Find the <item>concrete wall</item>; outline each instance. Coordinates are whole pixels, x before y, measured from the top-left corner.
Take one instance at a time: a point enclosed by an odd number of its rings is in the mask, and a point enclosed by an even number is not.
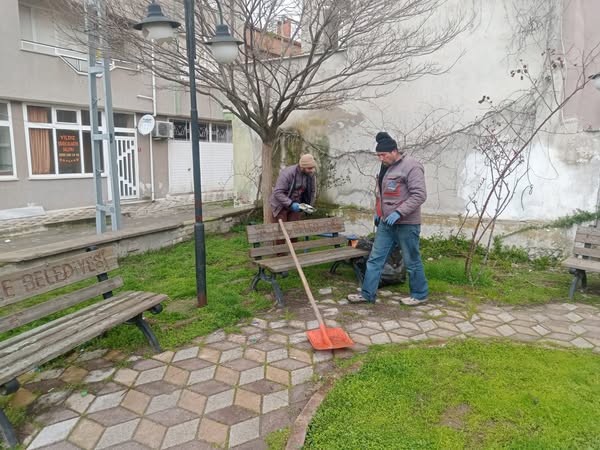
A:
[[[487,104],[477,102],[484,95],[490,96],[496,104],[502,100],[512,98],[529,85],[517,77],[510,77],[510,70],[527,63],[532,74],[540,72],[543,41],[534,36],[519,45],[515,44],[516,18],[511,16],[513,1],[483,1],[477,26],[461,36],[448,47],[431,57],[443,63],[460,57],[450,70],[440,76],[427,76],[401,85],[390,93],[369,102],[351,101],[331,110],[295,113],[285,125],[301,130],[304,137],[310,140],[326,136],[330,144],[330,155],[337,157],[337,175],[349,175],[351,182],[329,190],[322,198],[338,204],[372,208],[374,180],[379,164],[374,156],[364,155],[356,152],[373,152],[375,144],[374,136],[378,130],[388,130],[400,144],[417,141],[420,133],[426,134],[436,127],[449,129],[471,122],[488,110]],[[546,221],[573,213],[576,209],[595,210],[600,185],[600,136],[587,130],[590,122],[585,117],[600,117],[600,94],[589,87],[576,98],[571,108],[550,123],[550,133],[544,132],[534,141],[529,158],[530,171],[528,179],[522,181],[511,204],[501,216],[503,220],[517,224],[523,221]],[[412,150],[413,155],[425,162],[429,197],[423,211],[431,217],[455,218],[462,214],[486,170],[481,155],[474,151],[472,143],[464,139],[454,141],[450,147],[442,150],[434,148]],[[593,22],[600,12],[600,4],[587,1],[564,2],[567,9],[556,22],[550,45],[556,45],[560,54],[562,45],[569,49],[574,64],[585,49],[590,49],[600,41],[600,32]],[[253,141],[246,141],[246,150],[256,156],[261,154]],[[568,42],[585,42],[578,53]],[[339,53],[339,66],[343,67],[345,55]],[[575,72],[568,66],[567,76],[573,77]],[[546,114],[540,109],[538,121]],[[573,80],[567,78],[567,91]],[[560,87],[560,72],[556,79]]]
[[[27,166],[27,153],[22,103],[37,103],[50,106],[60,105],[84,109],[89,109],[88,77],[77,73],[58,57],[21,49],[21,36],[18,0],[3,0],[0,18],[0,59],[3,63],[0,72],[0,100],[9,100],[11,104],[16,166],[18,180],[0,180],[0,209],[18,208],[32,204],[43,206],[46,210],[94,205],[95,195],[92,177],[45,179],[30,179]],[[136,112],[138,120],[142,114],[152,113],[152,80],[149,73],[136,70],[127,70],[116,68],[111,73],[114,112]],[[157,94],[156,98],[157,120],[165,120],[172,117],[189,117],[189,93],[181,87],[171,82],[157,80]],[[168,172],[167,141],[153,140],[155,198],[165,197],[169,191]],[[151,196],[150,140],[148,136],[137,135],[140,180],[138,197],[148,200]],[[223,110],[207,96],[198,95],[198,109],[200,118],[216,120],[223,120]],[[104,96],[102,82],[99,77],[98,92],[101,109]],[[61,25],[68,30],[66,24]]]

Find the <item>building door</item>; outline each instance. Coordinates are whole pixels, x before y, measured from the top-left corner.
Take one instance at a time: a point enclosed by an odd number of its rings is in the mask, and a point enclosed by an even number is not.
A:
[[[138,161],[136,138],[135,135],[117,135],[115,138],[117,150],[118,177],[119,183],[120,195],[121,199],[137,199],[139,195],[139,184]]]
[[[200,155],[203,201],[219,201],[233,198],[233,143],[200,142]],[[193,193],[193,166],[191,141],[185,141],[169,140],[168,145],[169,179],[169,194],[176,194]]]

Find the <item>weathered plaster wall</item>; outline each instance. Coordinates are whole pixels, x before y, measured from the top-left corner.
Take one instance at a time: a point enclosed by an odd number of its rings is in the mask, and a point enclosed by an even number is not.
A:
[[[510,70],[526,61],[531,72],[539,72],[540,50],[538,42],[526,42],[517,53],[511,51],[515,30],[508,14],[511,2],[483,1],[477,26],[434,57],[442,61],[452,61],[459,55],[463,55],[448,72],[438,76],[427,76],[400,86],[392,92],[368,102],[349,102],[334,110],[295,113],[286,125],[302,130],[305,138],[315,140],[326,133],[331,152],[337,156],[337,172],[350,175],[351,182],[328,190],[321,198],[335,203],[370,208],[373,204],[374,175],[379,164],[373,154],[375,133],[380,130],[389,130],[401,145],[404,140],[415,141],[419,132],[427,131],[431,123],[422,122],[427,114],[447,117],[437,125],[465,124],[484,114],[488,108],[477,101],[485,94],[497,102],[512,97],[518,91],[529,87],[526,82],[509,76]],[[531,168],[528,178],[522,181],[513,200],[500,218],[517,223],[535,220],[546,221],[573,213],[577,209],[594,210],[600,184],[600,136],[592,132],[582,132],[583,127],[576,110],[570,118],[560,115],[552,122],[553,132],[540,134],[534,142],[528,163]],[[429,196],[424,208],[426,219],[425,233],[452,228],[442,222],[429,228],[432,217],[454,218],[465,212],[465,208],[485,169],[482,159],[466,141],[456,143],[436,156],[430,152],[414,151],[414,156],[425,161]],[[589,1],[566,2],[570,10],[562,19],[568,22],[564,33],[582,34],[579,39],[600,41],[600,33],[591,32],[589,20],[581,21],[582,12],[589,16],[592,8]],[[592,102],[592,110],[600,106],[600,94],[587,88],[577,100],[580,109]],[[350,152],[364,151],[365,154],[346,155]],[[416,130],[404,137],[401,131]],[[569,22],[573,15],[579,19],[574,23]],[[254,148],[253,154],[260,156],[259,149]],[[337,57],[345,58],[341,52]]]

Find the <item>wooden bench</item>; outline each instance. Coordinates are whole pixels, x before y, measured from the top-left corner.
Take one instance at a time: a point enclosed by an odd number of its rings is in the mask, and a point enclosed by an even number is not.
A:
[[[575,242],[573,252],[573,256],[568,258],[561,264],[568,268],[570,272],[574,277],[569,290],[569,298],[572,299],[578,284],[581,282],[582,289],[587,288],[587,277],[586,272],[600,272],[600,230],[594,227],[579,226],[576,231]]]
[[[343,219],[338,217],[317,219],[288,222],[285,225],[290,238],[300,238],[293,245],[301,266],[305,267],[329,263],[333,263],[329,272],[334,273],[339,264],[345,262],[352,265],[357,279],[362,283],[362,273],[357,264],[357,260],[368,255],[368,251],[348,246],[348,238],[339,234],[344,231]],[[281,230],[279,224],[265,224],[247,226],[247,240],[254,247],[250,249],[250,256],[258,266],[258,272],[254,277],[250,286],[254,291],[260,279],[271,284],[279,306],[284,307],[284,298],[277,280],[277,276],[283,277],[287,276],[287,271],[296,268]]]
[[[88,251],[24,269],[17,269],[0,272],[0,334],[41,319],[50,319],[41,324],[18,333],[0,343],[0,384],[5,395],[15,392],[19,387],[17,377],[69,351],[115,326],[123,323],[134,324],[139,328],[155,351],[160,352],[158,340],[143,317],[143,312],[148,310],[158,314],[162,309],[161,302],[167,299],[166,295],[143,292],[124,292],[113,296],[112,291],[124,285],[121,277],[108,278],[107,272],[119,267],[112,246]],[[69,293],[48,299],[30,300],[34,297],[96,276],[98,282]],[[0,427],[5,441],[12,447],[17,443],[14,431],[4,412],[0,409]],[[76,311],[60,316],[66,309],[95,298],[95,302]]]

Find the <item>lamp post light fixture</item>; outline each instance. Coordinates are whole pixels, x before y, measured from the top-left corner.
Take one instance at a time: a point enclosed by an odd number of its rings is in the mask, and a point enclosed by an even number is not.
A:
[[[193,168],[195,215],[194,231],[197,298],[197,305],[201,307],[207,305],[206,284],[206,267],[205,234],[202,211],[202,201],[199,136],[195,70],[196,49],[194,9],[196,0],[184,0],[185,24],[190,96],[190,110]],[[163,15],[159,4],[154,0],[148,7],[148,14],[142,21],[134,25],[134,29],[141,30],[146,38],[153,40],[159,45],[173,38],[174,30],[180,26],[179,22],[169,19]],[[221,6],[217,0],[221,23],[216,25],[216,35],[204,43],[210,47],[217,63],[226,64],[233,62],[237,58],[238,47],[242,42],[234,38],[229,32],[228,26],[223,23],[223,16]]]
[[[600,90],[600,73],[596,73],[596,74],[591,75],[590,74],[589,79],[591,79],[594,86],[597,90]]]

